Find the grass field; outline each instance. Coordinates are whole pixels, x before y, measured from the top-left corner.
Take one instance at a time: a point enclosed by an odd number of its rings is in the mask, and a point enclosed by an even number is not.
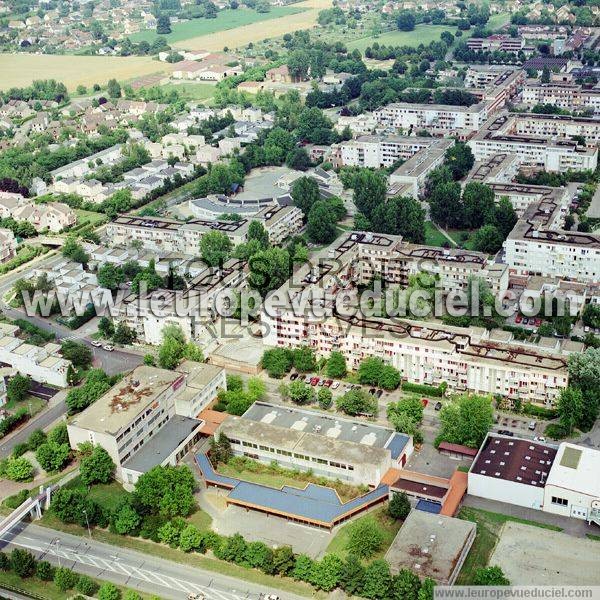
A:
[[[357,49],[362,52],[368,47],[373,45],[374,41],[383,45],[402,46],[400,45],[417,46],[422,43],[427,44],[433,41],[439,41],[441,32],[446,31],[455,32],[455,27],[440,25],[417,25],[414,30],[409,32],[401,31],[386,32],[377,37],[371,36],[353,40],[347,42],[347,46],[349,50]]]
[[[184,40],[172,43],[174,47],[191,50],[205,50],[216,51],[223,50],[224,47],[233,48],[244,46],[251,42],[258,42],[268,38],[276,37],[299,30],[314,27],[318,14],[321,9],[332,7],[332,0],[306,0],[293,5],[296,14],[289,14],[275,18],[269,18],[279,8],[273,8],[270,13],[260,15],[262,21],[253,22],[233,28],[222,28],[218,36],[211,33],[200,33],[195,37],[189,37]],[[265,25],[265,18],[270,19]]]
[[[69,90],[73,90],[79,85],[91,86],[95,83],[104,84],[112,78],[122,81],[154,73],[172,71],[172,65],[156,61],[149,57],[113,57],[91,56],[36,55],[24,54],[0,54],[0,89],[5,90],[10,88],[30,85],[33,80],[54,78],[64,83]]]
[[[212,19],[199,18],[171,25],[172,33],[160,37],[165,39],[169,45],[193,38],[245,26],[278,18],[288,17],[302,12],[306,9],[290,6],[288,7],[272,7],[268,13],[258,13],[257,11],[248,9],[224,10],[218,12],[216,18]],[[146,41],[151,42],[158,36],[155,30],[146,30],[130,35],[130,39],[134,42]],[[268,25],[263,28],[268,32]]]
[[[107,220],[107,216],[102,213],[80,209],[74,209],[77,217],[77,223],[80,224],[86,222],[94,226]]]
[[[379,508],[371,512],[342,526],[335,536],[330,542],[327,548],[326,552],[336,554],[342,558],[347,557],[347,552],[346,547],[348,543],[350,530],[353,524],[363,520],[375,519],[383,534],[383,542],[380,549],[369,561],[382,558],[394,539],[403,522],[391,518],[387,513],[386,508]]]
[[[477,532],[475,540],[462,568],[457,580],[457,585],[470,585],[477,569],[488,566],[490,558],[499,538],[501,528],[507,521],[511,521],[561,532],[561,528],[497,513],[467,507],[463,507],[458,514],[459,518],[477,523]]]
[[[191,100],[199,101],[206,100],[213,97],[215,92],[215,85],[204,83],[184,83],[180,84],[168,84],[161,86],[161,89],[166,92],[174,90],[178,92],[180,97],[185,100]]]
[[[442,247],[445,242],[449,244],[449,240],[441,233],[431,221],[425,221],[425,244],[433,246]]]

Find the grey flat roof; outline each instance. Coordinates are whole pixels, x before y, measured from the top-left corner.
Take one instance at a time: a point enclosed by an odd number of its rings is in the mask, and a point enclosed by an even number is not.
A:
[[[144,444],[127,462],[123,464],[123,468],[143,473],[160,464],[169,457],[182,442],[197,428],[202,424],[202,421],[184,416],[175,415],[153,436],[147,440]]]

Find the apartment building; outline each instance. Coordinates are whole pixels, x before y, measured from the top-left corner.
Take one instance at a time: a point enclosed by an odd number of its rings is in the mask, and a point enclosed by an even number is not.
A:
[[[200,339],[217,318],[214,308],[218,296],[229,289],[239,290],[244,287],[248,274],[247,263],[236,259],[230,259],[219,268],[205,267],[203,271],[189,281],[185,290],[167,290],[161,289],[142,295],[132,293],[124,298],[114,319],[117,322],[123,322],[136,332],[138,338],[152,345],[159,345],[162,341],[162,331],[167,324],[179,325],[187,341]]]
[[[342,351],[352,368],[356,368],[364,357],[376,356],[399,369],[408,381],[436,385],[446,382],[452,390],[497,394],[507,397],[551,407],[568,382],[567,357],[572,352],[581,351],[583,345],[567,340],[559,344],[553,338],[550,344],[526,344],[516,341],[510,332],[477,328],[464,329],[403,319],[401,315],[393,320],[366,316],[346,308],[358,306],[357,286],[378,273],[389,283],[402,283],[404,275],[398,275],[396,253],[401,254],[392,236],[352,233],[339,245],[335,244],[323,254],[318,270],[305,267],[281,288],[276,301],[267,302],[263,310],[264,342],[266,346],[296,347],[307,344],[321,356],[327,356],[334,350]],[[504,265],[486,266],[476,254],[470,258],[464,255],[448,256],[431,254],[426,247],[412,257],[418,260],[418,270],[429,271],[428,260],[434,265],[442,258],[438,267],[444,291],[467,285],[471,276],[478,273],[493,282],[493,275],[506,286],[508,275]],[[347,298],[347,304],[339,307],[339,297]]]
[[[225,387],[225,379],[221,368],[217,374],[215,367],[187,362],[173,371],[143,365],[136,368],[95,402],[75,417],[67,426],[70,446],[75,450],[81,442],[89,442],[103,446],[117,466],[117,477],[126,484],[134,485],[140,475],[157,465],[175,465],[199,439],[203,421],[196,419],[193,407],[201,407],[216,396],[217,385]]]
[[[11,367],[23,375],[28,375],[35,381],[61,387],[67,387],[67,375],[71,362],[60,355],[60,344],[48,343],[41,347],[26,343],[17,337],[19,330],[18,326],[4,323],[0,323],[0,362]]]
[[[221,231],[231,240],[232,244],[237,245],[246,241],[250,220],[228,221],[194,219],[184,222],[168,218],[127,216],[123,215],[106,225],[106,234],[112,246],[128,246],[135,240],[141,241],[147,250],[170,252],[181,252],[196,256],[202,235],[210,231]],[[302,212],[295,206],[271,206],[264,208],[252,216],[252,220],[257,220],[263,224],[273,244],[280,244],[288,237],[297,233],[302,226]]]
[[[424,130],[436,136],[455,135],[465,138],[479,130],[489,116],[487,103],[480,103],[469,106],[458,106],[427,104],[399,103],[392,103],[375,111],[373,115],[380,126],[390,130],[401,130],[409,133]]]
[[[109,166],[114,164],[123,159],[123,144],[117,144],[111,147],[53,170],[50,175],[53,182],[70,177],[76,177],[80,178],[92,172],[100,165]]]
[[[245,456],[270,465],[274,460],[283,467],[291,469],[310,470],[316,475],[357,485],[378,486],[383,476],[392,468],[400,468],[405,465],[413,450],[412,438],[389,428],[317,411],[256,401],[241,417],[230,417],[220,425],[219,431],[229,438],[234,455]]]
[[[9,260],[15,256],[17,244],[14,234],[11,229],[0,228],[0,262],[5,262]]]
[[[537,80],[528,80],[523,87],[522,94],[522,99],[524,103],[531,107],[537,104],[550,104],[571,111],[583,111],[588,110],[596,114],[600,113],[600,89],[586,89],[581,86],[575,84],[559,82],[541,83]]]
[[[517,115],[505,113],[492,117],[468,142],[476,161],[486,161],[500,154],[511,154],[517,156],[521,165],[539,168],[553,172],[559,172],[567,170],[595,170],[598,159],[598,148],[583,146],[569,139],[570,135],[564,132],[577,130],[564,123],[560,125],[552,121],[548,122],[529,119],[530,115]],[[580,130],[592,131],[595,127],[584,120]]]
[[[549,139],[570,139],[577,135],[585,138],[587,146],[593,146],[600,143],[600,120],[592,118],[557,115],[533,114],[529,113],[517,115],[514,121],[513,128],[514,133],[518,135],[533,136],[537,136]]]

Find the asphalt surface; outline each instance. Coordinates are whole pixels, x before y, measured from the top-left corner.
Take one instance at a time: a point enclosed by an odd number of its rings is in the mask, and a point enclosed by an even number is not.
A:
[[[16,547],[27,549],[37,557],[58,566],[68,567],[78,572],[144,592],[157,595],[167,600],[186,600],[190,593],[203,594],[207,600],[224,600],[259,599],[261,594],[276,594],[283,600],[301,600],[299,596],[273,589],[268,589],[252,583],[166,560],[135,551],[98,542],[92,539],[79,537],[31,524],[23,524],[1,539],[0,546],[9,550]]]

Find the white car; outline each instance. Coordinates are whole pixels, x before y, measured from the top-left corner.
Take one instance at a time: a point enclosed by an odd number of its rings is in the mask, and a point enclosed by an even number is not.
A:
[[[101,347],[102,345],[102,343],[100,341],[96,340],[92,340],[91,343],[92,346],[97,347]]]
[[[111,344],[107,344],[103,346],[102,346],[105,351],[112,352],[114,350],[114,346],[110,345]]]
[[[340,382],[338,381],[334,381],[331,386],[332,389],[336,389],[340,386]]]
[[[539,442],[545,443],[546,442],[546,438],[543,436],[536,436],[535,438],[534,436],[534,441]]]
[[[304,383],[308,385],[310,384],[312,377],[309,375],[307,375],[304,380]]]

